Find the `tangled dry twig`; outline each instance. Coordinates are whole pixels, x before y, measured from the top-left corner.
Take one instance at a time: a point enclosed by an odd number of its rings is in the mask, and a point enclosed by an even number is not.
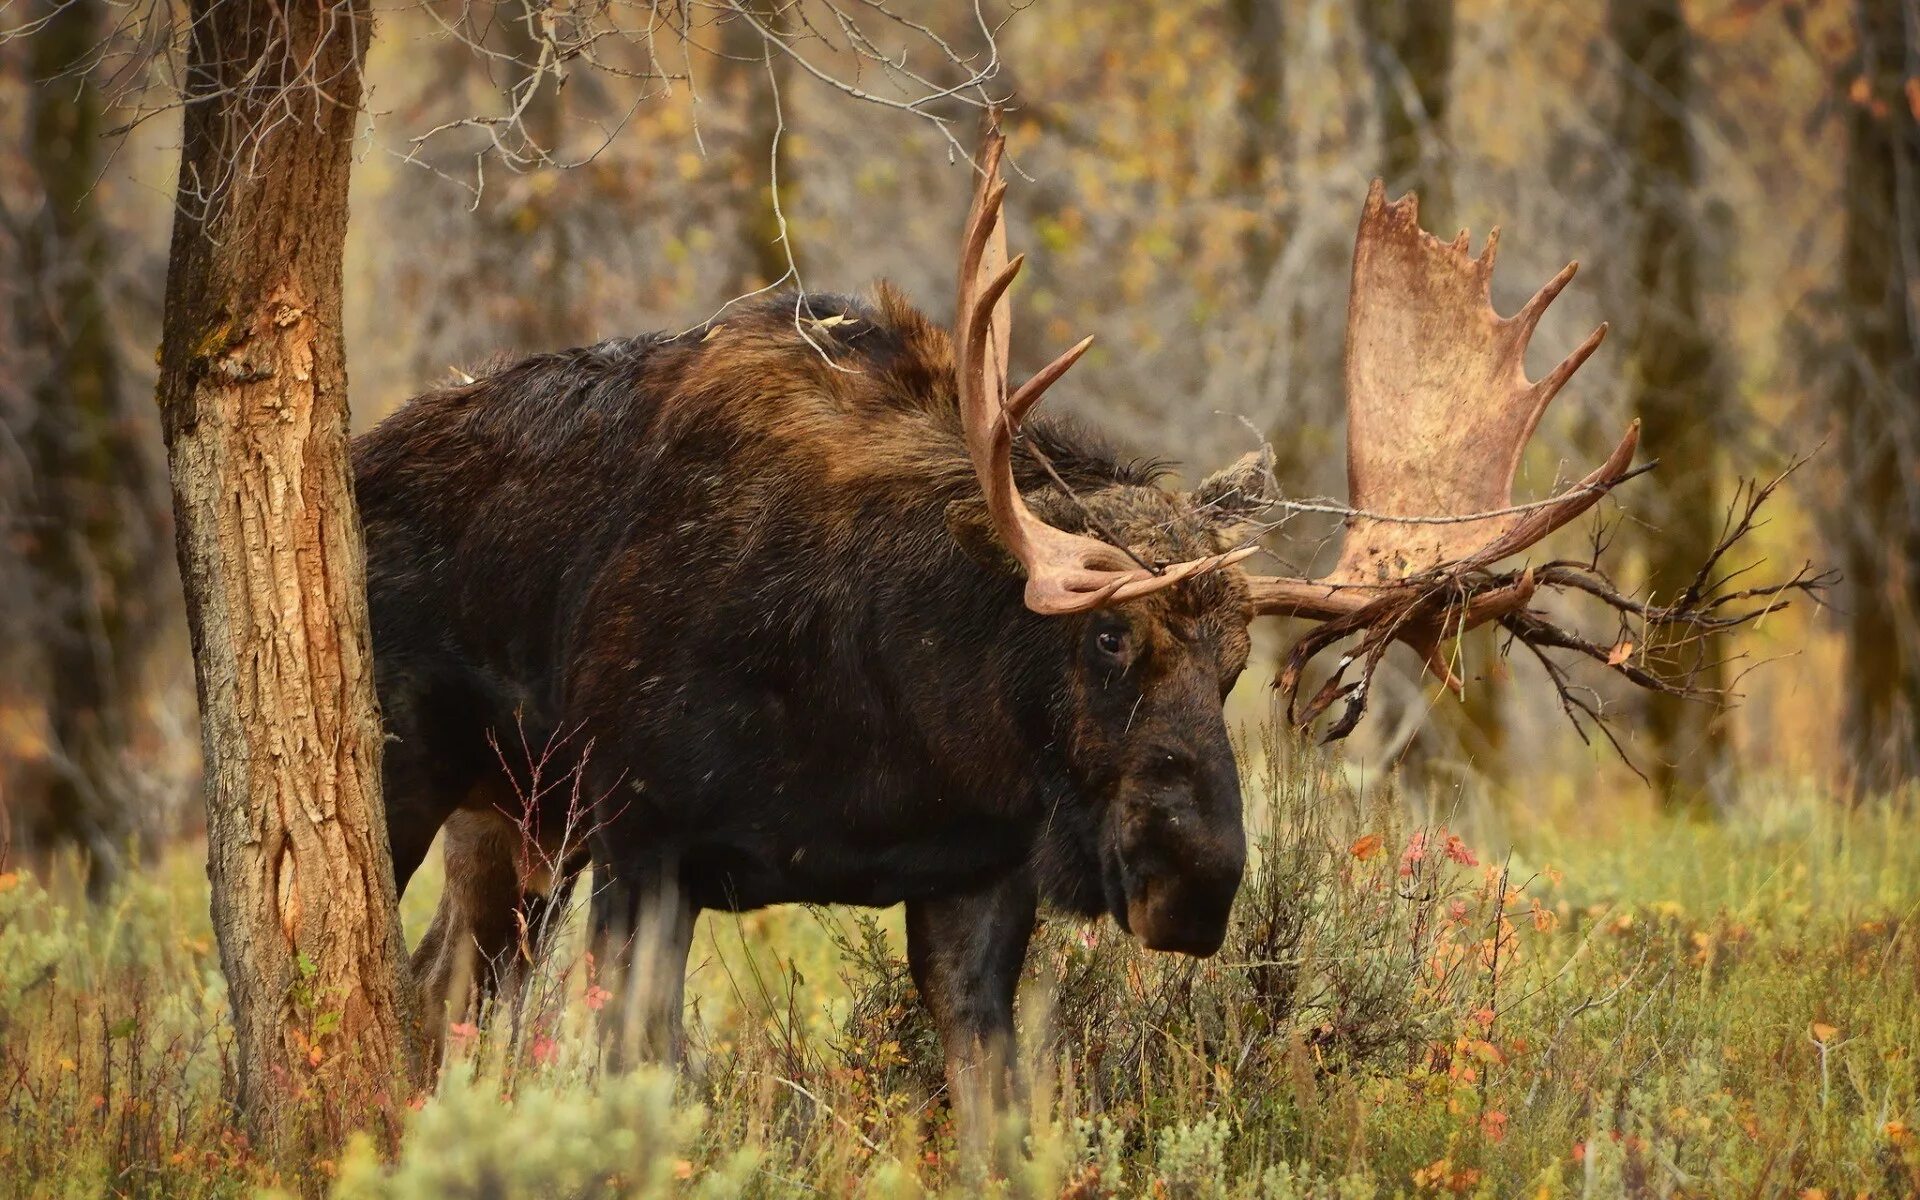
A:
[[[1728,569],[1727,558],[1765,523],[1761,512],[1783,483],[1808,460],[1800,457],[1768,481],[1743,480],[1727,510],[1721,535],[1686,587],[1666,604],[1623,590],[1603,564],[1612,526],[1597,525],[1586,560],[1560,560],[1498,572],[1475,559],[1439,565],[1391,586],[1365,607],[1316,627],[1293,645],[1276,680],[1292,725],[1306,730],[1338,703],[1344,705],[1321,739],[1336,741],[1350,734],[1366,711],[1373,677],[1389,646],[1407,629],[1437,622],[1452,632],[1457,654],[1458,634],[1473,625],[1474,609],[1506,608],[1517,595],[1528,599],[1495,619],[1509,634],[1503,653],[1520,643],[1541,664],[1556,689],[1562,709],[1585,741],[1596,728],[1631,767],[1632,762],[1608,724],[1609,715],[1599,691],[1574,679],[1569,660],[1549,653],[1560,650],[1597,663],[1645,691],[1713,704],[1732,702],[1742,671],[1727,685],[1716,684],[1721,668],[1743,657],[1714,658],[1713,635],[1751,624],[1788,607],[1797,594],[1818,604],[1839,575],[1806,562],[1784,579],[1735,587],[1764,566],[1764,558]],[[1594,598],[1614,614],[1616,623],[1611,640],[1585,635],[1532,603],[1543,592]],[[1310,663],[1355,633],[1364,635],[1302,707],[1297,701]]]

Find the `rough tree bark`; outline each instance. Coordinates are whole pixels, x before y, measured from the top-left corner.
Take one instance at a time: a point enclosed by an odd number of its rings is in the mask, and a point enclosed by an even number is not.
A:
[[[1866,789],[1885,789],[1920,776],[1920,312],[1920,127],[1907,87],[1920,76],[1920,16],[1910,4],[1858,0],[1860,68],[1848,115],[1848,157],[1843,195],[1847,205],[1842,284],[1844,329],[1835,410],[1841,421],[1839,448],[1847,487],[1836,523],[1848,593],[1841,599],[1848,635],[1846,739],[1859,784]]]
[[[1698,166],[1687,120],[1691,99],[1690,33],[1678,0],[1610,0],[1608,31],[1625,61],[1623,92],[1614,134],[1627,171],[1627,195],[1622,209],[1632,250],[1632,273],[1622,310],[1622,347],[1633,410],[1643,422],[1643,444],[1655,447],[1667,467],[1656,474],[1659,507],[1643,540],[1648,586],[1667,601],[1688,585],[1718,539],[1723,512],[1716,480],[1716,447],[1723,403],[1714,350],[1702,316],[1699,241],[1691,209]],[[1708,800],[1708,788],[1725,760],[1725,731],[1711,706],[1655,695],[1647,700],[1645,768],[1664,801],[1677,808],[1699,808]],[[1725,674],[1715,662],[1725,649],[1723,639],[1705,639],[1698,648],[1697,683],[1716,688]]]
[[[351,147],[361,96],[361,65],[371,24],[369,0],[283,5],[270,0],[193,0],[180,180],[168,278],[159,388],[202,718],[212,909],[236,1019],[239,1102],[259,1144],[283,1162],[406,1102],[419,1081],[420,1062],[379,787],[381,737],[370,662],[362,541],[350,484],[341,289]]]
[[[164,561],[157,473],[141,445],[112,334],[112,315],[102,281],[109,246],[95,193],[103,152],[101,99],[86,70],[103,31],[98,0],[40,1],[33,16],[44,23],[27,42],[32,92],[24,157],[43,195],[40,210],[27,229],[24,270],[37,284],[19,312],[22,344],[36,346],[48,360],[32,389],[31,423],[23,445],[29,462],[29,557],[40,618],[37,641],[46,668],[48,725],[57,767],[43,802],[31,807],[23,839],[28,845],[76,844],[88,853],[90,887],[96,894],[110,882],[135,828],[122,787],[136,670],[158,606],[158,569]]]

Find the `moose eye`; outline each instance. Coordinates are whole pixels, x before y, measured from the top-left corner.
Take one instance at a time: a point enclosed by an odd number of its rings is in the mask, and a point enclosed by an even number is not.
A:
[[[1106,657],[1118,659],[1124,657],[1128,643],[1128,636],[1126,630],[1115,628],[1107,628],[1097,632],[1094,638],[1094,645],[1098,652]]]

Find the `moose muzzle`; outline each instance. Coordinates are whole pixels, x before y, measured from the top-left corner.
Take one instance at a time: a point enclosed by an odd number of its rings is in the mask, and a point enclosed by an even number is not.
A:
[[[1149,949],[1207,957],[1218,951],[1225,938],[1230,911],[1244,871],[1246,851],[1238,778],[1229,753],[1222,764],[1205,767],[1179,780],[1128,789],[1117,806],[1120,897],[1114,915],[1123,927]]]

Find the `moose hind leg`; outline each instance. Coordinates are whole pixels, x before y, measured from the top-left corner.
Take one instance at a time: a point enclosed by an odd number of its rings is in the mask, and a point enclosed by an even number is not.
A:
[[[489,1006],[517,1009],[531,968],[539,959],[543,942],[564,913],[581,861],[554,862],[562,847],[527,843],[521,828],[496,809],[468,808],[455,813],[444,826],[445,885],[433,922],[412,955],[412,964],[437,1058],[448,1024],[478,1020]]]

